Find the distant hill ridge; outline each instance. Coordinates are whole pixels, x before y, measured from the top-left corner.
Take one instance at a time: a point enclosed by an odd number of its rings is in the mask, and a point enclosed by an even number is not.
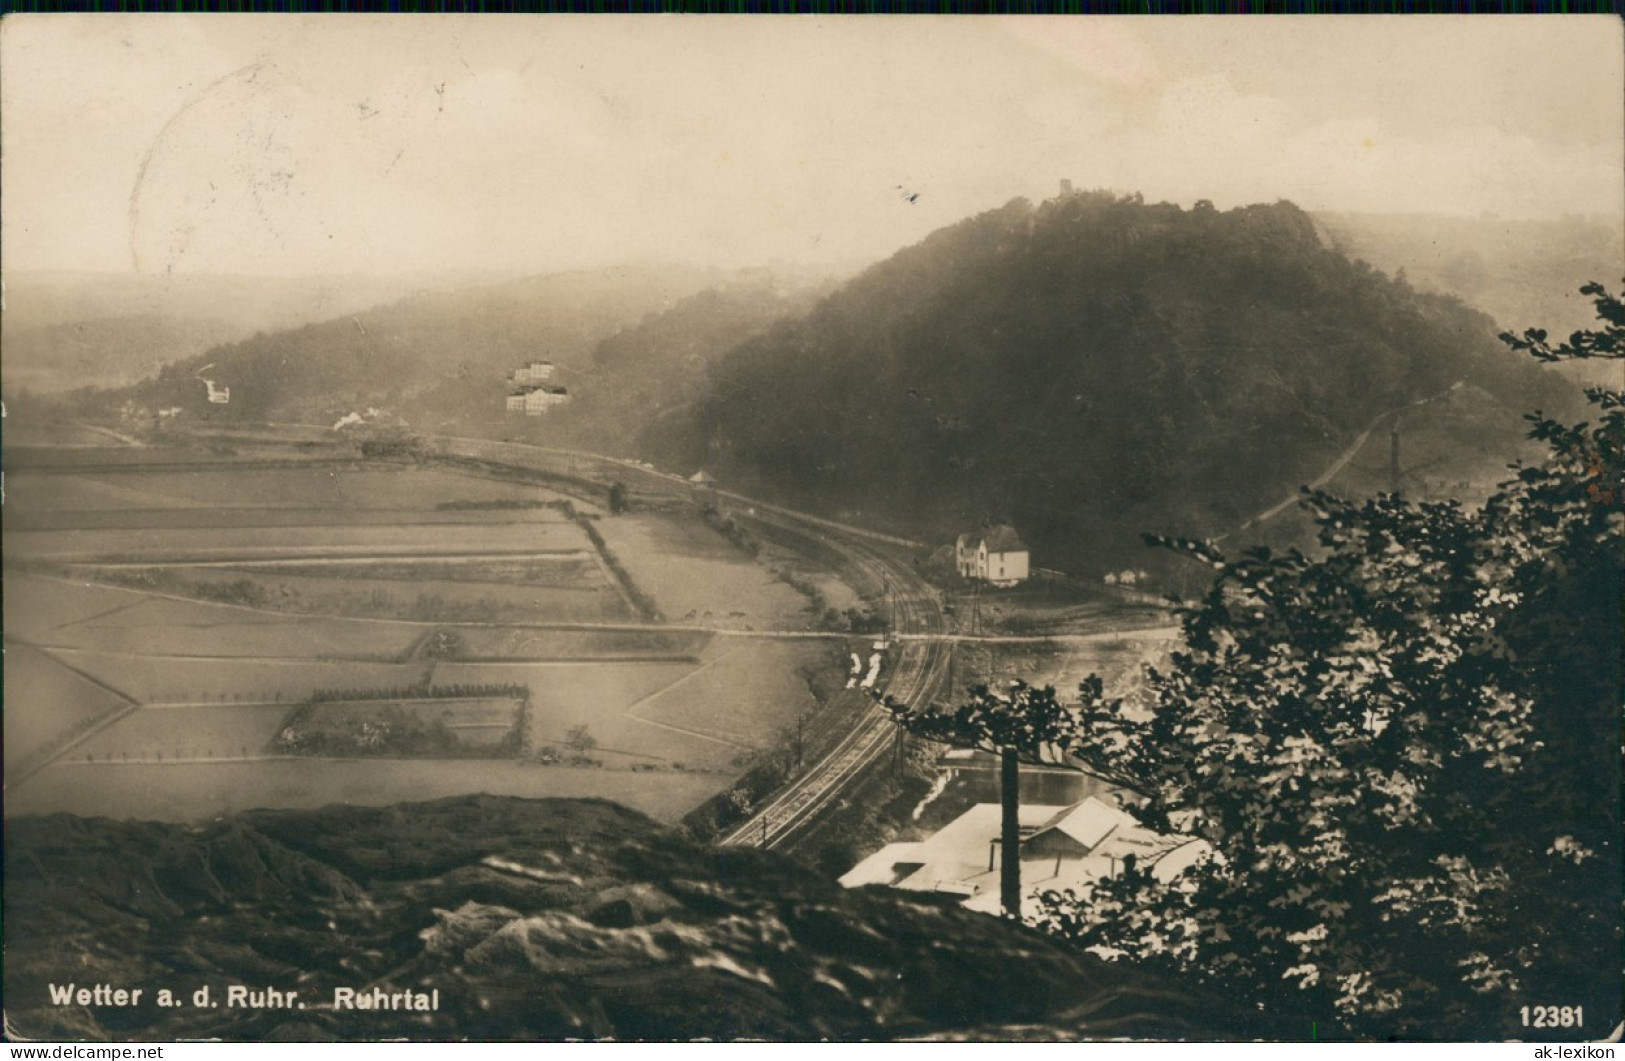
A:
[[[1141,532],[1222,535],[1317,477],[1379,415],[1462,383],[1483,409],[1443,444],[1483,455],[1483,475],[1495,476],[1515,451],[1525,410],[1562,411],[1574,388],[1509,353],[1495,339],[1499,324],[1453,298],[1421,291],[1345,254],[1347,218],[1316,219],[1287,202],[1221,211],[1084,191],[1035,204],[1020,199],[940,230],[835,288],[758,270],[732,274],[657,264],[549,275],[425,293],[331,319],[222,346],[165,367],[157,378],[87,403],[86,413],[182,407],[191,418],[329,423],[354,410],[381,407],[419,432],[506,437],[648,459],[674,472],[710,467],[728,487],[910,536],[944,541],[986,520],[1014,523],[1040,564],[1096,574],[1145,561]],[[554,360],[571,399],[540,419],[502,414],[507,376],[515,366],[538,357]],[[210,361],[231,405],[209,406],[195,372]]]
[[[596,342],[716,282],[717,273],[678,267],[651,265],[553,274],[410,295],[396,301],[283,331],[259,334],[166,365],[154,379],[112,396],[148,409],[176,406],[214,420],[323,422],[355,409],[383,408],[425,431],[503,422],[503,400],[513,368],[534,359],[550,359],[569,369],[586,369]],[[194,373],[212,362],[212,375],[232,391],[229,405],[209,407]]]
[[[1219,211],[1202,202],[1192,209],[1090,191],[1033,204],[1021,199],[943,229],[861,274],[806,314],[743,343],[711,366],[707,395],[684,424],[669,418],[643,439],[644,451],[712,465],[723,481],[817,509],[941,536],[991,517],[1013,522],[1047,564],[1097,571],[1142,552],[1140,531],[1212,534],[1229,529],[1313,477],[1376,416],[1466,380],[1512,408],[1554,407],[1570,400],[1571,388],[1512,355],[1497,342],[1495,322],[1453,299],[1422,293],[1324,245],[1310,216],[1287,202]]]

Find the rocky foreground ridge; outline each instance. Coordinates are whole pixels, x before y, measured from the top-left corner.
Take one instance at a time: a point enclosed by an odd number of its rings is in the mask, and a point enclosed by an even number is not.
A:
[[[750,849],[712,850],[611,802],[469,796],[393,807],[248,812],[194,827],[55,816],[11,820],[5,831],[5,1007],[9,1034],[30,1039],[615,1039],[1198,1038],[1274,1035],[1242,1024],[1226,1004],[1095,959],[1031,930],[931,899],[878,889],[849,892],[785,857]],[[54,1003],[67,986],[144,991],[135,1005]],[[400,1008],[334,1008],[340,987],[366,998],[397,997]],[[233,986],[257,1005],[226,1005]],[[167,987],[177,1003],[153,1003]],[[213,1005],[193,1004],[204,986]],[[405,1008],[432,999],[439,1009]]]

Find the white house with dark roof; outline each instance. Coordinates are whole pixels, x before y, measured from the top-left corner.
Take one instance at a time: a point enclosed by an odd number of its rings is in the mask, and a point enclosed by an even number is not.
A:
[[[1029,578],[1029,548],[1010,525],[1001,525],[979,533],[960,535],[956,541],[955,554],[957,572],[964,578],[986,581],[998,586],[1013,586]]]
[[[1129,856],[1163,882],[1175,879],[1213,850],[1205,841],[1187,836],[1165,836],[1144,827],[1129,813],[1093,796],[1065,806],[1034,804],[1020,806],[1022,907],[1024,915],[1037,913],[1037,897],[1047,891],[1077,890],[1087,882],[1120,874]],[[924,841],[888,844],[839,878],[844,887],[881,884],[905,890],[924,891],[960,896],[966,908],[996,914],[1000,911],[1001,807],[995,803],[977,804]]]

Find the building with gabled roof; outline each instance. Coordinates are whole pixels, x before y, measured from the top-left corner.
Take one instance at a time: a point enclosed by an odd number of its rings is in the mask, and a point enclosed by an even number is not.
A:
[[[505,407],[508,412],[518,412],[530,416],[542,416],[552,408],[569,400],[568,388],[549,385],[527,386],[509,394],[506,399]]]
[[[1124,812],[1091,797],[1055,815],[1023,842],[1023,857],[1031,853],[1042,856],[1083,857],[1109,839],[1119,828],[1137,826],[1137,822]]]
[[[958,535],[955,546],[955,559],[957,572],[964,578],[990,582],[999,586],[1013,586],[1029,578],[1029,548],[1010,525],[999,525],[978,533]]]
[[[1092,795],[1071,805],[1030,804],[1019,807],[1023,915],[1035,913],[1040,893],[1081,888],[1086,882],[1118,875],[1130,856],[1160,880],[1173,880],[1212,850],[1205,841],[1187,836],[1165,836],[1144,827],[1132,815]],[[925,840],[890,844],[866,858],[839,879],[844,887],[879,884],[906,890],[956,895],[965,907],[997,915],[1000,909],[1001,807],[996,802],[976,805]]]
[[[692,500],[705,511],[717,510],[717,480],[706,470],[702,468],[687,479]]]

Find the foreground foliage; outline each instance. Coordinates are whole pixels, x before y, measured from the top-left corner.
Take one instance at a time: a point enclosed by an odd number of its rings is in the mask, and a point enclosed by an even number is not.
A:
[[[1147,824],[1201,835],[1220,854],[1170,886],[1137,868],[1078,893],[1049,895],[1043,926],[1102,953],[1188,974],[1245,994],[1267,1008],[1341,1020],[1352,1034],[1480,1038],[1524,1034],[1520,1006],[1583,1005],[1585,1035],[1602,1036],[1620,1019],[1620,626],[1625,405],[1619,392],[1590,391],[1601,418],[1572,426],[1533,415],[1531,435],[1551,448],[1541,465],[1521,468],[1482,509],[1382,496],[1359,504],[1309,492],[1322,548],[1313,556],[1256,549],[1230,559],[1203,542],[1162,541],[1215,571],[1211,589],[1184,613],[1184,649],[1131,700],[1086,682],[1067,752],[1144,793]],[[1606,327],[1553,347],[1539,331],[1504,340],[1546,359],[1621,355],[1625,309],[1599,286],[1588,287]]]

